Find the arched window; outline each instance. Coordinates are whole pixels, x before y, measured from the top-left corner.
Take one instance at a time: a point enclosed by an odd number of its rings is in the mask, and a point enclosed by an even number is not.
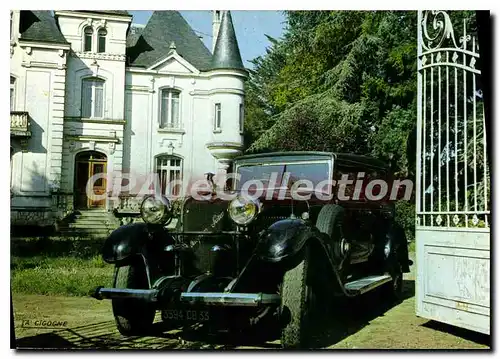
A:
[[[15,110],[15,84],[16,80],[15,77],[11,76],[10,77],[10,110],[13,111]]]
[[[88,26],[84,29],[84,50],[85,52],[89,52],[92,51],[92,43],[93,31],[92,27]]]
[[[102,118],[104,115],[104,80],[97,78],[87,78],[82,81],[82,92],[81,113],[82,118]]]
[[[179,196],[182,188],[180,181],[182,180],[182,159],[178,157],[174,156],[165,155],[161,155],[156,158],[156,172],[158,175],[161,193],[167,196]]]
[[[180,98],[180,91],[171,89],[163,89],[161,92],[160,115],[160,128],[180,128],[180,108],[179,104]]]
[[[106,51],[106,37],[107,33],[106,29],[100,29],[98,32],[98,51],[96,52],[103,53]]]

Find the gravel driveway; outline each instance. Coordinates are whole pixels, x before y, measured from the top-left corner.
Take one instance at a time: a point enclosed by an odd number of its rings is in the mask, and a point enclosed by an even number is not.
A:
[[[148,349],[280,349],[279,340],[272,336],[265,342],[252,342],[252,337],[223,334],[216,336],[209,336],[194,328],[182,332],[178,330],[164,331],[160,322],[156,323],[153,335],[145,337],[123,337],[117,332],[112,315],[110,302],[81,297],[65,297],[33,295],[22,295],[14,293],[13,298],[17,344],[19,348]],[[341,349],[487,349],[490,345],[490,337],[419,318],[415,316],[414,277],[411,273],[405,276],[404,287],[405,298],[401,304],[391,308],[380,306],[376,292],[367,294],[361,298],[350,301],[348,308],[342,308],[342,314],[325,320],[325,324],[315,335],[316,348]]]

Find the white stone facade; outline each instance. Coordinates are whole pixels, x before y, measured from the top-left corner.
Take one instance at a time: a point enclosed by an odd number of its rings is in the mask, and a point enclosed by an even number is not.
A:
[[[183,180],[202,178],[204,174],[225,169],[231,158],[240,153],[243,143],[240,114],[244,101],[244,83],[247,73],[236,70],[214,70],[201,72],[177,53],[174,44],[162,60],[147,69],[126,66],[126,38],[132,21],[131,17],[76,11],[55,11],[55,18],[68,44],[54,44],[21,40],[14,29],[11,44],[11,77],[15,78],[13,111],[26,111],[29,115],[31,136],[23,142],[28,144],[22,147],[20,139],[11,136],[11,211],[13,224],[28,224],[49,225],[72,210],[75,191],[75,159],[78,154],[85,151],[98,151],[106,156],[108,178],[119,178],[124,172],[142,178],[157,171],[157,157],[162,155],[175,156],[181,160]],[[179,113],[175,128],[161,128],[161,95],[171,88],[178,97]],[[96,79],[98,89],[92,89],[94,111],[99,111],[100,116],[83,117],[83,80]],[[85,28],[93,28],[92,51],[84,51]],[[97,52],[99,29],[106,29],[105,52]],[[216,104],[221,104],[220,128],[215,128]],[[104,206],[109,211],[119,204],[108,197]],[[18,30],[19,12],[13,11],[13,28]],[[112,181],[108,181],[107,192],[111,191]]]

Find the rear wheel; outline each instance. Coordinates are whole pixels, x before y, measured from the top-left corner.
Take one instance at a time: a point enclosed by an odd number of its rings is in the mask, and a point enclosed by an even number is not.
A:
[[[388,272],[392,278],[391,282],[387,283],[383,289],[384,299],[390,304],[398,303],[402,300],[403,282],[403,273],[401,265],[397,259],[394,253],[388,260]]]
[[[323,206],[319,214],[316,222],[316,226],[320,232],[327,234],[331,238],[327,244],[330,254],[343,281],[344,281],[348,273],[349,259],[349,243],[345,237],[343,226],[344,222],[344,215],[345,211],[343,207],[333,204],[328,204]]]
[[[151,329],[155,314],[155,310],[152,305],[143,301],[135,299],[113,299],[112,304],[113,312],[118,330],[122,334],[127,336],[144,334]],[[149,288],[148,284],[146,272],[144,264],[139,261],[137,261],[129,265],[116,267],[114,288],[145,289]]]

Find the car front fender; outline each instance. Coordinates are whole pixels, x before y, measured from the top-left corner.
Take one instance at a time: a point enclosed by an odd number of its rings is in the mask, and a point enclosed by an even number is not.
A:
[[[135,255],[142,254],[148,240],[148,226],[144,223],[134,223],[122,226],[113,231],[105,241],[102,251],[102,257],[105,262],[110,263],[116,263],[124,261]]]
[[[301,251],[305,244],[311,239],[316,239],[321,238],[320,232],[313,226],[300,219],[285,219],[275,223],[262,233],[256,251],[258,258],[265,261],[274,263],[283,261],[294,256]]]

